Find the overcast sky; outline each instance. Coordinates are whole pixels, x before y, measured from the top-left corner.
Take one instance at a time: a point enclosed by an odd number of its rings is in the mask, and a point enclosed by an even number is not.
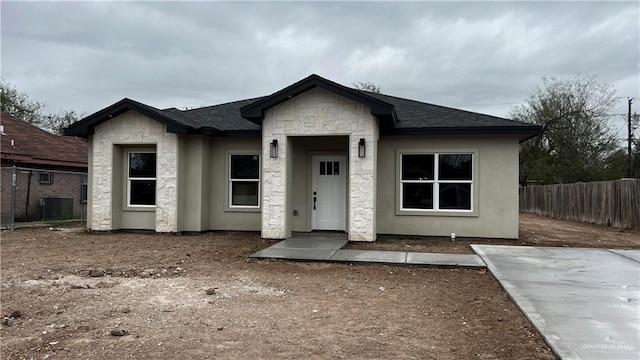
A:
[[[71,110],[89,114],[126,97],[157,107],[197,107],[270,94],[313,73],[348,86],[360,81],[373,82],[381,87],[383,93],[505,117],[513,106],[523,103],[543,77],[573,78],[577,72],[598,75],[598,80],[613,85],[621,99],[614,113],[626,113],[628,97],[640,98],[640,2],[308,2],[14,2],[2,0],[1,5],[1,74],[4,79],[34,99],[45,103],[50,110]],[[622,138],[627,136],[620,116],[612,125]],[[632,109],[640,113],[639,99]]]

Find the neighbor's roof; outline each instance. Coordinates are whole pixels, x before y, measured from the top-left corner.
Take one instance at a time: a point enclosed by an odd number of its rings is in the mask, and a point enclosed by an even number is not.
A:
[[[88,156],[88,146],[85,140],[67,136],[59,136],[51,134],[37,127],[27,123],[7,113],[2,112],[0,120],[4,133],[0,135],[1,149],[1,157],[3,161],[9,160],[15,162],[33,165],[61,166],[66,167],[87,168]]]
[[[343,86],[314,74],[273,94],[267,96],[189,110],[181,110],[174,108],[161,110],[129,99],[125,99],[93,114],[65,129],[65,134],[86,137],[92,134],[95,126],[128,110],[137,111],[166,125],[167,131],[182,134],[202,134],[218,136],[261,136],[261,122],[267,109],[298,95],[312,88],[319,87],[364,104],[370,108],[372,114],[381,120],[381,135],[483,134],[512,134],[519,135],[521,142],[540,133],[540,126],[502,118],[381,94],[364,91]]]

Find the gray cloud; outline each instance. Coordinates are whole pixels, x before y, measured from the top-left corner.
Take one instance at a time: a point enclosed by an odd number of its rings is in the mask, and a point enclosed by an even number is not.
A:
[[[2,12],[2,77],[35,99],[46,102],[52,109],[71,109],[82,112],[93,112],[124,97],[130,97],[157,107],[188,107],[212,104],[269,94],[314,72],[346,85],[361,81],[371,81],[380,85],[385,93],[507,117],[512,106],[522,103],[543,76],[571,77],[579,71],[599,75],[598,80],[613,84],[621,97],[639,96],[640,30],[640,5],[636,2],[306,2],[4,2],[0,4]],[[627,102],[621,99],[619,112],[625,111]]]

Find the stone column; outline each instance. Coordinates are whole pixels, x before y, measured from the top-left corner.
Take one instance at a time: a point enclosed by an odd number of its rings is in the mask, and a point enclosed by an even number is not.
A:
[[[286,204],[287,184],[287,136],[283,135],[275,135],[273,129],[273,123],[265,121],[263,125],[263,129],[262,184],[262,229],[261,234],[262,238],[275,239],[285,239],[287,236],[287,208]],[[270,158],[270,149],[271,143],[274,139],[278,141],[278,158]]]
[[[97,131],[91,140],[90,152],[92,167],[89,181],[92,187],[91,212],[91,218],[88,222],[88,227],[97,231],[105,231],[112,230],[112,194],[113,152],[113,143],[107,135],[109,130]]]
[[[157,154],[156,195],[156,205],[155,209],[156,221],[156,232],[177,232],[178,228],[178,158],[178,135],[167,133],[166,129],[162,134],[158,134],[158,137],[156,150]]]
[[[374,129],[367,127],[365,134],[351,134],[350,139],[349,153],[350,161],[349,206],[349,241],[375,241],[376,237],[376,211],[376,177],[377,137]],[[365,157],[361,158],[358,153],[358,145],[360,138],[364,138],[366,152]]]

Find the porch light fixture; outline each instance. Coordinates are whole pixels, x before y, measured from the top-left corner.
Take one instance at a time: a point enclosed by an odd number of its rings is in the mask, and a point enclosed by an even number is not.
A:
[[[278,158],[278,142],[275,138],[270,144],[270,158]]]
[[[359,140],[358,147],[358,155],[360,158],[364,158],[366,153],[365,150],[365,140],[366,139],[362,138]]]

